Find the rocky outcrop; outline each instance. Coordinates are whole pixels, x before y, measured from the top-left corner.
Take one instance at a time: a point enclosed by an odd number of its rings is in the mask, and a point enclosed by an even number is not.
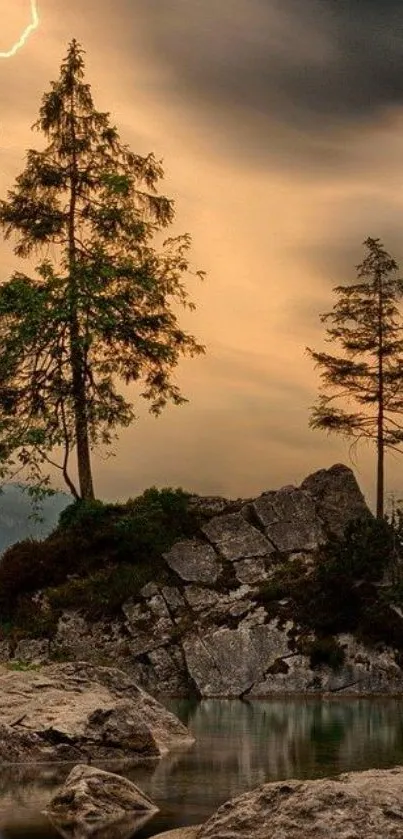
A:
[[[163,556],[171,569],[178,574],[181,579],[187,582],[197,582],[211,584],[215,583],[222,569],[215,552],[209,545],[197,540],[184,540],[176,543],[170,551]]]
[[[243,621],[236,630],[221,628],[203,637],[197,635],[184,642],[185,655],[188,669],[201,694],[205,696],[241,696],[251,689],[255,683],[259,683],[266,672],[281,657],[290,655],[287,633],[277,627],[277,621],[266,624],[249,624]]]
[[[301,490],[306,491],[314,498],[317,514],[323,523],[327,534],[342,535],[348,523],[355,519],[370,515],[369,511],[352,471],[341,464],[337,464],[327,470],[323,469],[316,472],[306,478],[301,485]]]
[[[322,523],[317,511],[314,497],[306,490],[293,487],[286,487],[276,492],[265,493],[253,503],[252,507],[268,538],[273,545],[272,549],[282,553],[288,553],[304,551],[314,551],[326,541],[326,534]]]
[[[193,740],[178,719],[133,682],[126,674],[114,668],[98,667],[84,663],[71,663],[46,667],[41,670],[18,672],[2,669],[0,676],[0,763],[72,760],[86,759],[90,756],[98,760],[158,757],[168,751],[171,747],[190,744]]]
[[[279,601],[276,613],[260,595],[281,566],[297,562],[307,569],[313,568],[321,547],[330,537],[341,534],[349,522],[358,517],[371,516],[351,470],[340,464],[309,476],[299,487],[290,486],[264,493],[256,499],[230,501],[226,499],[191,497],[189,504],[198,514],[200,527],[196,537],[178,540],[164,556],[166,565],[160,583],[150,582],[142,588],[138,596],[127,601],[113,621],[90,621],[79,611],[66,611],[60,618],[55,636],[50,640],[22,639],[12,651],[6,641],[2,642],[0,656],[26,662],[40,663],[56,656],[100,662],[113,662],[151,693],[186,695],[196,690],[201,696],[267,696],[282,693],[403,693],[403,674],[394,650],[383,647],[368,649],[346,634],[337,639],[346,661],[335,671],[324,663],[312,669],[307,644],[297,644],[299,628],[285,602]],[[390,620],[402,622],[402,616],[396,608]]]
[[[124,777],[86,765],[78,765],[73,768],[62,786],[54,796],[45,810],[53,823],[61,831],[71,828],[75,829],[78,836],[93,834],[95,830],[111,825],[116,826],[120,822],[129,820],[133,834],[147,819],[159,810],[148,797],[133,783]]]
[[[288,781],[266,784],[221,806],[196,835],[198,839],[266,839],[270,837],[283,837],[289,839],[306,839],[311,836],[320,839],[398,839],[403,836],[403,767],[384,771],[376,770],[342,775],[338,778],[307,781]]]

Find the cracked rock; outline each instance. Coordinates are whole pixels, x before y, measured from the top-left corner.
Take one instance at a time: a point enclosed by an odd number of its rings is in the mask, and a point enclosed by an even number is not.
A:
[[[165,559],[170,568],[176,572],[181,579],[187,582],[196,582],[214,584],[217,580],[222,568],[214,549],[209,545],[197,539],[177,541],[169,552],[164,554]]]

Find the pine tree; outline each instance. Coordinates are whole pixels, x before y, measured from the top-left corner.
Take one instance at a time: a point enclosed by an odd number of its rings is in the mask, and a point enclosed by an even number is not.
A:
[[[327,324],[327,342],[338,344],[342,351],[342,356],[335,356],[322,352],[307,351],[321,371],[322,393],[311,414],[310,427],[342,434],[356,442],[366,440],[375,443],[377,455],[376,514],[380,520],[384,514],[384,461],[386,449],[401,451],[399,447],[403,440],[403,332],[399,304],[403,294],[403,282],[396,275],[399,266],[385,250],[379,239],[368,238],[364,243],[366,251],[365,259],[357,268],[357,282],[351,285],[339,286],[334,289],[337,299],[332,311],[321,316],[321,321]]]
[[[133,405],[122,393],[121,385],[137,382],[143,386],[141,396],[149,401],[150,411],[158,415],[169,400],[178,405],[186,401],[171,377],[181,355],[203,354],[205,348],[180,328],[175,311],[178,305],[193,309],[182,280],[189,270],[190,235],[164,239],[156,250],[153,243],[174,218],[173,202],[157,192],[157,183],[163,176],[163,168],[153,155],[139,156],[122,143],[108,113],[95,111],[90,86],[84,82],[84,51],[74,39],[61,66],[60,77],[43,97],[39,117],[33,128],[43,133],[47,142],[45,151],[29,150],[25,169],[0,205],[0,224],[6,237],[16,234],[15,254],[25,259],[39,252],[42,258],[33,279],[19,272],[0,286],[0,455],[4,469],[12,463],[27,467],[35,480],[40,479],[46,463],[54,463],[54,447],[62,447],[64,461],[58,464],[73,495],[86,499],[94,498],[90,450],[99,444],[111,444],[117,426],[128,426],[134,419]],[[69,456],[76,449],[79,490],[75,487],[68,470]]]

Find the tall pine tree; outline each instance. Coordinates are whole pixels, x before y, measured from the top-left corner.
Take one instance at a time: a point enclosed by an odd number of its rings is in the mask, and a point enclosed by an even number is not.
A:
[[[334,289],[337,299],[332,311],[321,316],[321,321],[326,324],[327,341],[338,346],[343,354],[337,356],[306,349],[321,371],[322,391],[317,404],[312,411],[310,422],[311,427],[341,434],[356,441],[367,440],[375,444],[377,453],[376,514],[379,519],[384,517],[384,465],[385,449],[398,450],[403,440],[403,329],[399,305],[403,294],[403,282],[395,276],[399,266],[383,247],[379,239],[368,238],[364,243],[367,255],[357,269],[357,282],[351,285],[339,286]]]
[[[90,449],[99,444],[111,444],[117,426],[127,426],[134,418],[133,405],[122,392],[121,383],[140,382],[151,411],[157,415],[170,400],[177,405],[185,401],[171,375],[181,355],[203,354],[205,348],[178,326],[177,305],[193,309],[182,279],[188,272],[189,235],[165,239],[156,250],[154,240],[174,219],[173,201],[157,193],[157,182],[164,176],[162,167],[152,154],[140,157],[123,144],[107,113],[96,111],[89,86],[84,81],[84,52],[74,39],[61,66],[60,77],[43,97],[38,120],[33,127],[47,138],[45,151],[29,150],[25,169],[0,205],[0,224],[7,237],[16,233],[15,254],[25,259],[38,252],[43,256],[34,279],[18,272],[0,287],[0,456],[4,467],[12,463],[27,467],[37,481],[48,463],[54,463],[54,447],[62,447],[62,462],[58,464],[73,495],[86,499],[94,498]],[[69,456],[74,448],[77,456],[78,489],[69,474]]]

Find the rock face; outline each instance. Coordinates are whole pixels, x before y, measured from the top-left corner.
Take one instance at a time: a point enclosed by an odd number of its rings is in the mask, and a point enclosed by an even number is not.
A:
[[[172,570],[176,572],[182,580],[190,582],[211,583],[215,583],[221,571],[221,567],[217,559],[216,553],[210,546],[202,542],[190,539],[177,542],[169,553],[165,554],[165,560]]]
[[[71,825],[78,828],[78,833],[92,832],[94,827],[117,823],[131,816],[134,833],[136,822],[133,817],[137,817],[142,825],[145,816],[154,814],[158,809],[153,803],[134,783],[119,775],[101,770],[87,765],[77,765],[70,773],[63,785],[52,799],[46,810],[52,821],[62,829]]]
[[[178,719],[136,685],[125,673],[113,668],[103,668],[83,663],[71,663],[47,667],[40,671],[11,672],[4,669],[0,674],[0,763],[66,760],[78,760],[90,756],[98,760],[158,757],[174,746],[190,744],[193,740]]]
[[[276,621],[265,625],[250,625],[241,623],[239,627],[233,630],[222,628],[201,638],[197,636],[184,642],[185,654],[188,670],[204,696],[242,696],[259,680],[281,655],[288,656],[290,652],[286,633],[278,629]]]
[[[301,489],[309,492],[315,500],[317,513],[329,534],[341,535],[349,522],[357,518],[369,515],[369,511],[351,470],[339,463],[327,470],[323,469],[307,477],[301,485]]]
[[[311,669],[309,656],[294,641],[299,628],[294,625],[286,606],[277,609],[277,618],[259,594],[283,564],[297,562],[308,569],[313,567],[320,548],[331,536],[340,535],[352,519],[371,515],[351,470],[341,464],[308,476],[299,487],[290,486],[264,493],[257,499],[229,501],[225,499],[192,497],[189,502],[200,518],[198,537],[178,540],[165,555],[164,582],[146,584],[136,598],[128,600],[114,621],[89,622],[79,611],[66,611],[60,618],[56,634],[51,640],[24,639],[11,651],[7,641],[0,642],[0,657],[39,664],[55,655],[81,660],[112,662],[152,694],[188,695],[196,690],[202,696],[268,696],[283,693],[333,693],[354,694],[403,692],[403,673],[392,649],[368,649],[346,634],[337,638],[345,654],[345,662],[336,672],[324,664]],[[396,609],[390,620],[401,622],[403,617]],[[101,724],[109,731],[113,719]],[[125,731],[135,731],[134,720]],[[139,742],[140,733],[137,729],[134,737]],[[145,733],[144,749],[149,748]]]
[[[326,535],[317,511],[314,498],[308,491],[301,488],[286,487],[280,491],[265,493],[253,503],[253,508],[258,519],[261,523],[268,538],[276,550],[282,553],[305,551],[313,551],[326,541]]]
[[[403,835],[403,767],[385,771],[376,770],[345,774],[334,780],[328,779],[308,781],[287,781],[265,785],[223,804],[197,834],[197,839],[278,839],[305,839],[312,836],[319,839],[401,839]]]

